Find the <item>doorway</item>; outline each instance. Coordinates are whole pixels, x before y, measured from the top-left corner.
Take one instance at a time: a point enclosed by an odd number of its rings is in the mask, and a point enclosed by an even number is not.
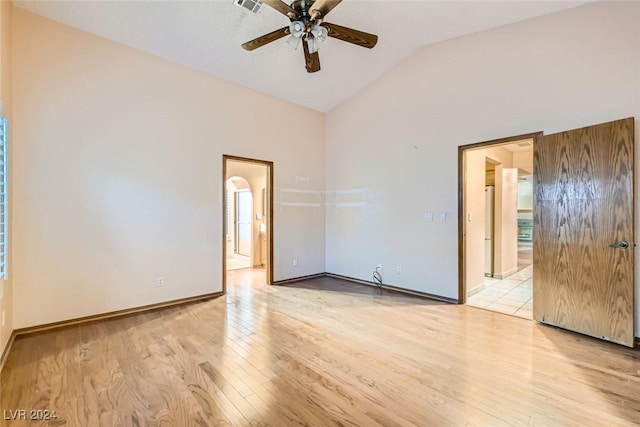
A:
[[[226,293],[227,280],[241,277],[248,278],[253,282],[271,284],[273,280],[273,194],[272,190],[273,180],[273,162],[225,155],[223,159],[223,288]]]
[[[529,319],[533,319],[533,286],[532,282],[533,264],[532,250],[533,196],[533,149],[535,142],[542,134],[535,133],[459,147],[460,195],[459,219],[460,259],[460,302],[477,307]]]
[[[227,205],[225,212],[225,228],[226,254],[226,270],[235,270],[253,267],[252,258],[252,231],[253,203],[253,195],[251,187],[248,180],[241,176],[236,175],[226,179],[225,184],[225,198]]]
[[[635,280],[634,230],[635,206],[634,177],[635,117],[622,119],[542,136],[542,132],[459,147],[459,303],[469,303],[468,291],[474,286],[478,269],[472,258],[480,258],[483,263],[484,226],[478,233],[478,210],[470,200],[477,192],[478,180],[472,179],[470,155],[482,149],[498,147],[518,141],[531,140],[534,154],[532,221],[533,250],[532,259],[534,276],[532,314],[536,321],[631,347],[634,345],[635,307]],[[526,224],[521,223],[520,235],[525,238],[530,232]],[[529,179],[523,175],[523,182]],[[484,308],[492,309],[491,304]]]

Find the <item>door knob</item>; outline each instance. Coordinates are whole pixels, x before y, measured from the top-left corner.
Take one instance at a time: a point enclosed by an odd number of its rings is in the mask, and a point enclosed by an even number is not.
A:
[[[617,241],[619,242],[612,243],[608,245],[609,247],[616,248],[620,248],[625,249],[629,247],[629,243],[626,241]]]

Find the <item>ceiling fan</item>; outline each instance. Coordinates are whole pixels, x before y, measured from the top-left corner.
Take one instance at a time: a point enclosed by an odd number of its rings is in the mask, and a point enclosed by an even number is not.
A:
[[[281,0],[263,0],[264,3],[288,17],[291,21],[290,25],[284,27],[242,44],[243,49],[251,51],[288,35],[288,42],[295,50],[302,41],[307,72],[312,73],[320,70],[320,63],[318,53],[319,44],[325,40],[327,36],[371,49],[376,45],[378,39],[377,35],[372,34],[326,22],[323,21],[327,14],[343,0],[294,0],[289,6]]]

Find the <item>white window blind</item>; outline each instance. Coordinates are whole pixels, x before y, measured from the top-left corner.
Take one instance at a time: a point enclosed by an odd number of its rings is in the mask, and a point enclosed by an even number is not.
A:
[[[6,279],[7,275],[7,237],[8,233],[7,210],[8,197],[7,168],[8,163],[7,148],[8,141],[7,122],[6,118],[0,118],[0,279]]]

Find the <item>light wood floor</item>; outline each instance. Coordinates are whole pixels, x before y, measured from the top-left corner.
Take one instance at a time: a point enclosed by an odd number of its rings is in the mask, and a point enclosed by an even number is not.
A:
[[[448,305],[326,278],[281,287],[258,285],[265,279],[251,276],[252,270],[231,272],[227,297],[18,338],[1,375],[0,407],[7,418],[8,410],[55,409],[58,419],[47,425],[92,426],[289,425],[426,426],[592,426],[637,425],[640,421],[640,353],[514,317],[466,306]],[[2,425],[13,426],[48,424],[2,420]]]

